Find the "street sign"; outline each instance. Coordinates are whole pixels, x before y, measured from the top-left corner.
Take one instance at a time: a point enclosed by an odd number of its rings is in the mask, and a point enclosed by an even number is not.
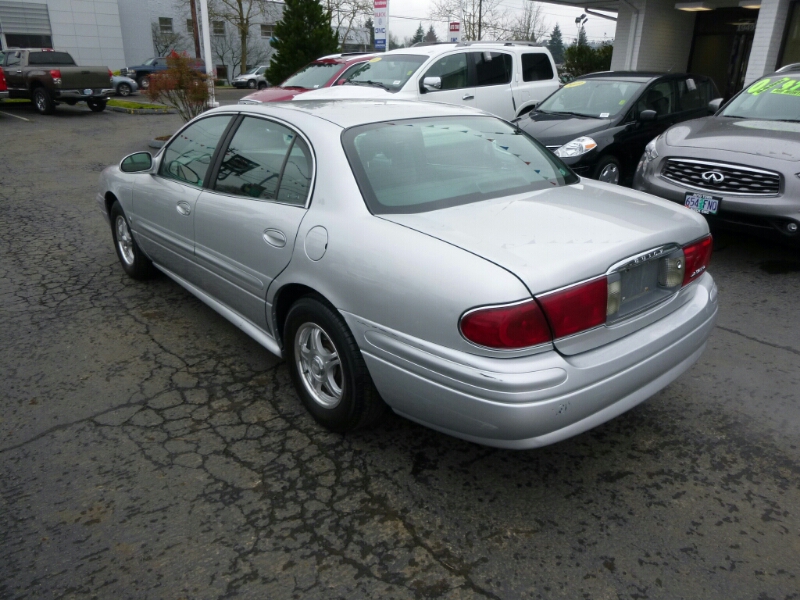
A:
[[[449,41],[459,43],[461,36],[461,26],[460,22],[449,22]]]
[[[374,27],[375,49],[381,51],[386,51],[388,48],[389,16],[389,0],[373,0],[373,17]]]

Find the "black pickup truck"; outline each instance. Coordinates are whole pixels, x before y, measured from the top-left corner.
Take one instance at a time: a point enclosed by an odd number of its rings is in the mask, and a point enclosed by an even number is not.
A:
[[[36,110],[42,114],[51,114],[59,102],[72,105],[84,100],[93,112],[100,112],[105,109],[109,94],[114,92],[111,82],[112,72],[106,67],[87,67],[77,66],[69,53],[43,49],[9,49],[4,51],[4,56],[0,65],[3,69],[10,98],[22,98],[32,100]]]

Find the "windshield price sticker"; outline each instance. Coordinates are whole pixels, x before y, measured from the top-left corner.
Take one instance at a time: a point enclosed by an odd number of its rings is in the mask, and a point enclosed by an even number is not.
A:
[[[767,79],[760,80],[747,89],[747,93],[754,95],[758,95],[767,92],[774,94],[778,94],[796,96],[800,96],[800,81],[788,77],[784,77],[774,81]]]
[[[685,195],[684,205],[688,208],[702,214],[710,214],[714,215],[718,212],[720,202],[723,198],[688,192]]]
[[[564,87],[567,88],[577,87],[585,84],[587,82],[585,81],[575,81],[565,85]]]

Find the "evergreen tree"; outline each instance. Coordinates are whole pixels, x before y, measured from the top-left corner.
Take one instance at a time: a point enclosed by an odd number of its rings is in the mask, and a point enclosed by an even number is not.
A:
[[[270,66],[265,74],[267,79],[277,86],[300,68],[321,56],[337,52],[339,47],[338,36],[331,26],[331,15],[323,7],[319,0],[285,0],[285,7],[282,18],[275,25],[272,47],[275,51],[271,59]]]
[[[416,32],[411,41],[412,45],[414,44],[423,42],[424,36],[425,36],[425,32],[423,28],[421,23],[420,23]]]
[[[559,25],[556,24],[551,33],[550,39],[547,44],[547,46],[556,64],[562,64],[564,60],[564,47],[562,35]]]
[[[369,30],[370,38],[369,51],[373,51],[375,47],[375,34],[374,23],[372,18],[367,18],[364,24],[364,27]]]
[[[585,26],[581,25],[578,32],[578,37],[575,43],[579,46],[588,46],[588,38],[585,31]]]
[[[428,30],[423,39],[426,42],[439,42],[438,37],[433,28],[433,27],[431,23]]]

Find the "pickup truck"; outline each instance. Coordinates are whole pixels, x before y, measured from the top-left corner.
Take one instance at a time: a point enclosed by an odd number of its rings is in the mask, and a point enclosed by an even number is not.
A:
[[[155,73],[165,71],[168,67],[167,56],[162,57],[154,57],[147,60],[141,65],[124,68],[120,69],[120,74],[135,80],[142,90],[147,90],[149,87],[149,76]],[[199,59],[191,59],[190,67],[199,72],[206,73],[204,60]]]
[[[111,81],[112,74],[108,67],[78,67],[69,53],[43,49],[7,49],[1,66],[4,70],[6,82],[10,98],[31,99],[37,111],[42,114],[52,114],[57,104],[62,103],[72,105],[84,100],[93,112],[100,112],[105,109],[109,94],[113,92]]]

